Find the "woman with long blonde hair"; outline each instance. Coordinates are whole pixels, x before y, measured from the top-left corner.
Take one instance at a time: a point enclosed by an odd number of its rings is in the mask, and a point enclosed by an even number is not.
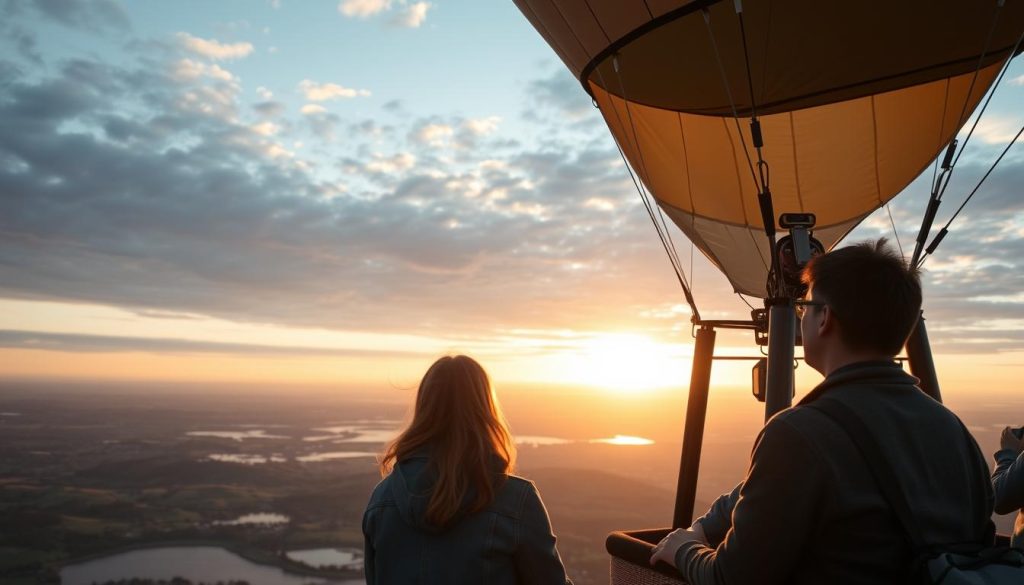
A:
[[[386,448],[379,465],[384,478],[374,490],[363,518],[366,580],[368,584],[441,584],[482,583],[498,585],[523,583],[564,585],[569,583],[556,548],[548,516],[533,482],[511,475],[515,460],[515,447],[486,372],[475,360],[461,355],[441,358],[428,369],[419,386],[412,423]]]

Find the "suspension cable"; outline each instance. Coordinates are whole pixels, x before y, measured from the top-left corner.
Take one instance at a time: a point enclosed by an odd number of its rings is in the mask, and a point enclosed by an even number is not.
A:
[[[641,196],[660,236],[671,261],[683,280],[686,281],[679,258],[666,223],[658,205],[648,200],[653,196],[644,189],[644,182],[640,180]],[[621,76],[618,56],[613,56],[613,64],[625,104],[629,127],[633,135],[633,139],[637,147],[642,172],[649,177],[645,159],[640,144],[639,138],[633,118],[626,89]],[[660,228],[654,216],[654,210],[656,210],[661,220]]]
[[[943,123],[940,126],[938,139],[941,140],[942,136],[942,127],[946,118],[946,114],[948,109],[949,101],[950,80],[947,77],[946,84],[945,95],[943,105],[943,110],[940,119]],[[932,179],[930,184],[934,186],[936,181],[939,165],[939,157],[936,156],[933,166],[933,172]]]
[[[676,264],[682,269],[682,263],[678,255],[678,251],[674,242],[670,231],[667,225],[662,208],[658,205],[654,203],[653,207],[657,212],[663,230],[666,235],[672,255]],[[688,281],[688,285],[690,285],[693,278],[692,269]],[[685,280],[687,274],[683,270],[682,273]]]
[[[678,257],[675,253],[674,247],[663,233],[653,212],[652,205],[647,196],[641,180],[636,175],[626,156],[617,136],[612,132],[614,142],[626,169],[656,230],[659,239],[668,257],[674,273],[683,291],[685,298],[691,309],[693,322],[697,323],[701,321],[699,312],[688,282],[679,265]],[[620,88],[623,92],[623,99],[626,104],[627,112],[630,118],[630,127],[634,134],[634,140],[636,140],[636,129],[632,122],[632,117],[624,91],[624,87],[619,70],[617,55],[613,61],[614,68],[619,79]],[[626,128],[615,104],[611,103],[618,125],[624,129]],[[596,69],[603,87],[608,87],[600,68]]]
[[[768,164],[764,162],[762,150],[763,144],[753,87],[752,76],[749,61],[749,55],[741,0],[735,0],[736,11],[739,25],[747,79],[751,112],[751,129],[752,139],[758,158],[758,170],[761,181],[761,188],[767,190],[768,186],[766,178],[762,172],[762,168],[766,168]]]
[[[690,271],[689,271],[691,282],[691,293],[696,281],[693,265],[694,253],[695,244],[691,238],[688,238],[690,245],[690,252],[689,259]],[[695,229],[695,214],[691,216],[691,229]]]
[[[970,102],[970,97],[972,93],[981,69],[984,59],[987,54],[993,35],[1004,5],[1005,0],[997,0],[991,24],[987,35],[967,92],[962,107],[961,113],[958,119],[958,128],[966,122],[967,107]],[[1012,58],[1014,51],[1011,51],[1006,63]]]
[[[715,37],[715,32],[711,27],[711,14],[706,7],[700,10],[705,22],[705,27],[708,31],[708,37],[711,41],[711,45],[714,52],[719,75],[722,79],[722,86],[725,90],[725,94],[729,101],[729,106],[732,111],[732,119],[736,126],[736,134],[739,138],[739,144],[743,151],[743,155],[746,159],[746,164],[751,172],[751,178],[754,182],[754,190],[761,194],[761,184],[758,179],[758,174],[754,169],[754,163],[751,159],[751,153],[746,147],[746,140],[743,136],[743,130],[739,125],[739,113],[736,107],[736,101],[732,95],[732,88],[729,84],[729,79],[725,72],[725,65],[722,59],[722,55],[718,48],[718,41]],[[748,231],[766,271],[770,274],[772,269],[765,260],[761,253],[761,249],[753,235]],[[773,251],[775,247],[774,241],[769,237],[771,245],[767,255],[773,258]],[[762,222],[765,215],[762,211]],[[775,223],[773,218],[772,223],[773,228]],[[742,200],[742,192],[739,199]]]
[[[1024,131],[1024,125],[1021,128],[975,186],[943,228],[941,229],[929,245],[925,252],[925,259],[929,255],[933,253],[947,233],[950,226],[992,172],[1001,161],[1005,155],[1015,143]],[[923,258],[918,267],[925,262]]]
[[[893,229],[894,236],[902,258],[906,261],[905,253],[902,247],[896,225],[892,215],[889,203],[886,203],[886,209],[891,225]]]
[[[778,252],[776,248],[776,239],[775,216],[769,182],[770,178],[770,170],[768,164],[763,157],[763,139],[753,87],[749,55],[743,13],[742,0],[734,0],[734,5],[739,25],[744,58],[744,63],[748,84],[751,113],[750,127],[752,142],[755,148],[758,160],[757,169],[760,180],[758,196],[758,201],[765,233],[769,241],[771,262],[771,266],[766,283],[766,288],[769,298],[776,297],[784,290],[782,271],[779,266]]]
[[[742,148],[747,161],[751,176],[756,188],[760,188],[757,175],[754,169],[754,165],[746,146],[746,142],[740,124],[738,111],[733,97],[724,66],[714,34],[710,24],[710,14],[707,8],[703,8],[702,12],[713,50],[720,75],[732,112],[738,135],[740,139]]]
[[[955,158],[949,166],[949,175],[965,150],[967,145],[1010,66],[1011,61],[1024,39],[1024,32],[1023,30],[1004,63],[996,80],[990,89],[981,109],[977,115]],[[982,179],[965,199],[951,218],[936,235],[926,249],[920,261],[917,265],[920,269],[928,255],[932,254],[947,233],[950,225],[987,177],[987,172]],[[949,183],[948,177],[937,197],[940,199]],[[1015,137],[1004,151],[1003,155],[1008,151],[1017,138]],[[1001,155],[991,169],[990,167],[989,173],[1001,159]]]
[[[742,293],[736,292],[737,296],[753,311],[755,310],[753,306],[746,298]]]
[[[982,107],[975,119],[968,134],[960,146],[959,151],[953,161],[951,166],[954,167],[959,160],[983,115],[1009,67],[1011,61],[1024,40],[1024,29],[1016,42],[1007,59],[1004,63],[998,76],[995,82],[990,90]]]
[[[942,165],[942,171],[933,183],[928,203],[915,244],[910,266],[917,266],[928,237],[943,194],[950,180],[955,163],[953,156],[957,148],[958,139],[954,136],[947,146]],[[957,123],[958,130],[962,127],[973,90],[989,48],[997,24],[1001,15],[1005,0],[996,0],[996,5],[993,13],[992,20],[974,71]],[[1004,68],[1007,67],[1016,50],[1016,48],[1008,54]],[[980,118],[980,114],[973,125],[976,126]],[[959,160],[958,154],[955,160]]]

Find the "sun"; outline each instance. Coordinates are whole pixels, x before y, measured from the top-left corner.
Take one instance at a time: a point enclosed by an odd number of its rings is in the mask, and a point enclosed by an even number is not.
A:
[[[580,341],[577,347],[566,356],[567,365],[564,376],[568,382],[603,388],[616,392],[631,394],[684,384],[688,381],[690,367],[689,358],[680,347],[657,342],[644,335],[620,333],[596,335]]]

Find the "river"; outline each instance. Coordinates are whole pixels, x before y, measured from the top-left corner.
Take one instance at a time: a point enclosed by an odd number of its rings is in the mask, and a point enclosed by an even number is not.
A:
[[[60,572],[62,585],[89,585],[106,581],[135,577],[154,579],[170,579],[177,576],[196,582],[203,581],[209,583],[232,580],[246,580],[251,585],[305,585],[309,584],[360,585],[365,583],[363,579],[349,580],[334,580],[289,574],[277,567],[256,564],[220,547],[208,546],[175,546],[130,551],[67,566]]]

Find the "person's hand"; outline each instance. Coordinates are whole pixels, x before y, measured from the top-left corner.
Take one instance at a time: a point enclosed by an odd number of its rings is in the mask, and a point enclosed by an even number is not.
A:
[[[1001,449],[1011,449],[1017,452],[1018,454],[1024,450],[1024,439],[1016,437],[1011,426],[1006,426],[1002,432],[1000,440],[1000,445]]]
[[[675,567],[675,557],[677,552],[682,545],[688,542],[699,542],[707,546],[707,540],[704,534],[703,529],[699,522],[695,522],[689,529],[677,529],[670,533],[657,544],[654,548],[649,562],[653,567],[659,560]]]
[[[693,522],[689,530],[691,532],[698,537],[697,540],[706,546],[710,546],[701,523],[699,520]]]

